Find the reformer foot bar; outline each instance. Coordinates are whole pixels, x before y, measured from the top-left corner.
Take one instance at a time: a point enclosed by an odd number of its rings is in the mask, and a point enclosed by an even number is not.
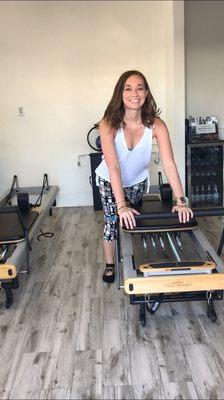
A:
[[[163,302],[192,301],[207,301],[207,315],[214,323],[217,318],[214,306],[214,300],[223,300],[224,278],[224,263],[197,225],[197,221],[195,217],[224,215],[224,208],[194,210],[194,217],[189,223],[183,224],[179,223],[177,216],[171,212],[172,207],[154,199],[150,202],[150,197],[146,197],[141,207],[137,208],[141,214],[136,217],[136,227],[132,230],[120,228],[119,235],[116,245],[116,270],[119,289],[124,289],[125,293],[130,295],[130,304],[140,304],[139,316],[141,324],[144,326],[146,322],[146,310],[153,314]]]
[[[17,176],[14,176],[12,187],[0,197],[0,245],[2,250],[0,256],[0,286],[6,291],[6,308],[9,308],[13,301],[13,297],[11,291],[19,286],[18,281],[18,273],[30,273],[30,268],[29,253],[31,249],[31,244],[32,240],[37,233],[48,214],[52,215],[52,206],[56,205],[56,198],[58,191],[58,186],[49,186],[47,174],[44,174],[44,183],[42,187],[18,187],[18,183]],[[23,210],[23,203],[17,206],[16,196],[20,193],[23,200],[23,194],[28,194],[29,198],[34,200],[34,204],[32,204],[29,210]],[[25,206],[28,205],[24,202]]]

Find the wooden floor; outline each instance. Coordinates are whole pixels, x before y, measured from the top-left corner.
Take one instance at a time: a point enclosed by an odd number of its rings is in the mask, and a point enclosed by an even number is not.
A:
[[[173,303],[161,305],[154,317],[147,314],[147,325],[143,328],[139,323],[137,306],[130,305],[128,296],[116,289],[116,285],[107,285],[102,282],[101,277],[104,266],[101,241],[102,219],[101,212],[94,212],[91,207],[55,209],[44,230],[55,231],[54,238],[42,238],[40,243],[34,239],[31,260],[32,268],[29,276],[20,275],[20,288],[14,291],[14,304],[8,311],[4,307],[4,293],[0,293],[0,399],[224,399],[224,301],[214,303],[219,318],[215,324],[206,317],[206,303]],[[216,247],[223,223],[221,218],[201,221],[202,228]]]

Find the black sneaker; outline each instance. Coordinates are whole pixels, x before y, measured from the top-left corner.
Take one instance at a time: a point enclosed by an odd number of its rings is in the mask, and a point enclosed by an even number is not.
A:
[[[115,277],[115,269],[113,265],[112,266],[110,265],[111,266],[106,266],[105,270],[104,271],[103,276],[102,278],[104,282],[109,283],[114,283]],[[108,273],[109,272],[112,274],[108,275]]]

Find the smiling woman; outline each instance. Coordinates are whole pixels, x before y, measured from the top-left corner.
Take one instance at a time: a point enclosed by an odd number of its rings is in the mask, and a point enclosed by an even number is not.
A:
[[[194,215],[183,201],[183,190],[174,159],[168,131],[164,122],[158,117],[159,111],[144,75],[140,71],[131,70],[122,74],[116,85],[110,102],[100,123],[100,136],[103,155],[103,160],[96,170],[96,182],[99,187],[104,214],[104,247],[106,262],[106,266],[103,276],[103,280],[108,283],[114,282],[114,255],[115,241],[117,237],[117,221],[119,216],[120,225],[131,229],[136,225],[135,216],[138,212],[132,207],[140,201],[149,181],[149,167],[152,145],[152,137],[156,138],[164,170],[177,201],[177,205],[173,207],[173,212],[178,212],[180,222],[186,222]]]

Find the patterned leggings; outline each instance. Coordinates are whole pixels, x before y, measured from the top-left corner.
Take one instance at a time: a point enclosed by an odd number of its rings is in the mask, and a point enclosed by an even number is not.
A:
[[[105,221],[103,239],[107,241],[115,240],[117,237],[117,221],[118,217],[116,211],[117,213],[117,208],[114,195],[112,191],[111,184],[107,181],[99,177],[98,183],[99,185],[99,189],[104,215],[104,223]],[[134,205],[138,203],[141,199],[145,190],[147,179],[141,182],[134,185],[130,187],[124,187],[125,197],[130,203]]]

